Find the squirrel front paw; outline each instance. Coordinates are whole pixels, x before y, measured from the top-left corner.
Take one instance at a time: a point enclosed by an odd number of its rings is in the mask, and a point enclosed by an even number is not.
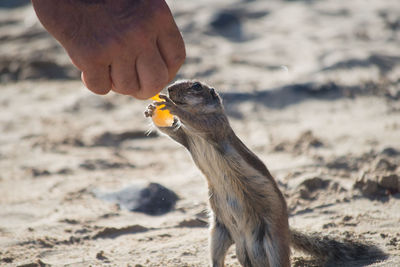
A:
[[[160,98],[164,100],[165,101],[159,102],[158,102],[153,103],[157,106],[161,106],[160,110],[166,110],[170,111],[171,114],[175,115],[179,115],[179,109],[176,105],[168,96],[164,95],[159,95]]]
[[[153,104],[149,104],[151,105],[148,105],[146,110],[144,112],[145,117],[152,117],[154,114],[155,109],[156,111],[156,106]]]

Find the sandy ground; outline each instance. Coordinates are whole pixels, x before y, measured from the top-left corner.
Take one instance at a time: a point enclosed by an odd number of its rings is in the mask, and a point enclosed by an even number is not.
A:
[[[291,225],[305,231],[315,231],[339,237],[349,237],[375,243],[388,253],[389,259],[370,266],[400,266],[400,6],[397,0],[257,1],[193,1],[177,0],[169,3],[187,44],[187,60],[177,78],[199,79],[213,85],[222,95],[233,127],[244,142],[262,158],[278,182],[287,199]],[[117,95],[95,96],[81,86],[78,73],[71,65],[63,50],[40,26],[30,5],[23,5],[24,1],[3,1],[0,5],[0,188],[0,266],[208,266],[208,231],[206,226],[207,194],[206,183],[185,150],[164,136],[145,134],[152,124],[141,115],[148,103]],[[95,198],[95,190],[116,191],[139,181],[160,183],[173,191],[180,197],[174,209],[163,215],[153,216],[122,209],[117,205]],[[291,262],[296,266],[313,266],[313,261],[294,250]],[[226,258],[227,266],[239,266],[232,247]]]

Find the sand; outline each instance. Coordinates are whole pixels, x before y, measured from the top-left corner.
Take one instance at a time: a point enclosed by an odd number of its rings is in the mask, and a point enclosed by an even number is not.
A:
[[[388,259],[368,266],[400,266],[400,256],[400,6],[397,0],[341,1],[193,1],[177,0],[169,3],[186,42],[187,60],[178,74],[177,79],[199,79],[215,87],[222,95],[232,126],[239,136],[265,163],[277,181],[287,200],[291,226],[304,231],[314,231],[339,237],[349,237],[374,243],[388,253]],[[25,1],[4,1],[0,6],[0,170],[0,266],[208,266],[207,191],[206,182],[184,149],[166,137],[155,133],[146,135],[152,123],[142,115],[148,102],[110,93],[106,96],[97,96],[84,89],[75,70],[63,50],[40,26],[29,3]],[[151,215],[125,210],[118,205],[96,198],[96,191],[113,192],[140,183],[156,182],[172,190],[180,197],[174,209],[162,215]],[[314,266],[314,262],[306,255],[293,250],[292,260],[293,266]],[[239,266],[232,246],[226,258],[226,266]]]

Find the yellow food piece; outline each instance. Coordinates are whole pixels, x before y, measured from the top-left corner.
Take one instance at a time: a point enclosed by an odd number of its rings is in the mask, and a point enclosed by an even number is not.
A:
[[[174,119],[173,115],[167,110],[161,110],[162,107],[165,107],[163,106],[157,106],[156,109],[153,114],[152,119],[155,125],[161,127],[165,127],[172,126]],[[162,100],[159,96],[159,94],[156,95],[151,98],[151,99],[157,102],[163,102],[163,98]]]

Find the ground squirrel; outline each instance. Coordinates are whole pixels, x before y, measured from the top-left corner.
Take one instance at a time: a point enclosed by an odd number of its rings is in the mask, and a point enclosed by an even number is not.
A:
[[[158,127],[160,131],[166,134],[186,148],[190,153],[195,163],[207,179],[209,192],[209,200],[212,211],[210,226],[211,267],[223,267],[225,255],[229,247],[235,242],[237,257],[242,266],[249,267],[283,267],[290,266],[290,246],[304,251],[337,266],[334,262],[343,262],[356,259],[381,256],[380,250],[373,246],[355,242],[341,242],[330,238],[317,235],[307,235],[289,228],[286,202],[273,177],[260,159],[241,142],[232,129],[225,114],[221,99],[215,90],[204,84],[196,81],[180,81],[168,87],[169,96],[159,95],[166,102],[159,102],[149,105],[145,113],[145,117],[151,117],[157,105],[165,105],[164,109],[168,109],[174,116],[174,124],[169,127]]]

